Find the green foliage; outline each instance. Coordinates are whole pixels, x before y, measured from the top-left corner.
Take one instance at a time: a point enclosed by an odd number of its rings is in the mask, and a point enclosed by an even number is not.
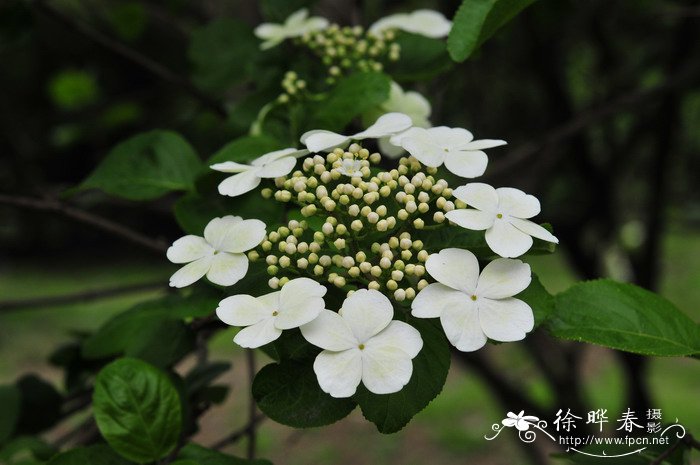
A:
[[[106,366],[96,377],[93,405],[96,422],[102,435],[114,450],[127,459],[140,463],[145,463],[161,459],[175,448],[180,434],[182,421],[181,404],[179,396],[166,374],[151,365],[136,359],[122,358]]]
[[[207,91],[214,93],[222,93],[232,85],[244,80],[249,75],[249,69],[257,54],[259,45],[249,26],[242,22],[231,18],[222,18],[211,22],[195,31],[192,35],[191,43],[188,51],[188,55],[193,65],[193,79],[196,85]]]
[[[16,386],[21,393],[20,416],[16,425],[16,434],[35,434],[41,432],[54,425],[61,418],[62,397],[53,385],[35,375],[26,375],[17,381]]]
[[[428,80],[448,70],[454,64],[447,52],[445,40],[434,39],[419,35],[402,32],[397,36],[397,42],[401,47],[400,59],[396,62],[391,62],[386,66],[386,71],[395,81],[411,81]]]
[[[12,385],[0,386],[0,411],[2,414],[0,417],[0,444],[5,443],[13,434],[19,417],[21,401],[21,393],[17,387]]]
[[[201,163],[194,150],[186,140],[176,133],[170,131],[156,130],[134,136],[114,147],[90,176],[80,185],[79,189],[98,188],[110,194],[132,200],[148,200],[157,198],[171,191],[193,190],[195,178],[201,168]]]
[[[290,426],[298,428],[318,427],[331,424],[347,416],[355,408],[356,404],[352,399],[340,399],[334,398],[322,391],[317,381],[312,365],[312,360],[306,360],[302,362],[286,361],[270,364],[262,368],[255,377],[253,385],[253,395],[260,410],[275,421]]]
[[[134,41],[142,35],[148,24],[148,15],[143,4],[135,1],[126,1],[116,4],[108,5],[109,10],[106,17],[112,28],[122,39],[129,41]]]
[[[269,461],[260,459],[254,460],[249,460],[243,459],[202,447],[196,444],[188,444],[182,448],[178,456],[180,459],[189,460],[198,465],[272,465]]]
[[[244,136],[230,142],[215,153],[207,160],[207,165],[229,161],[241,163],[247,163],[256,158],[266,153],[283,148],[276,139],[265,135],[258,136]]]
[[[57,455],[50,460],[46,465],[83,465],[88,464],[111,465],[128,465],[133,463],[120,456],[107,445],[94,445],[92,446],[73,449]]]
[[[432,321],[411,318],[409,323],[419,331],[423,340],[423,347],[417,357],[413,359],[413,373],[409,382],[402,390],[396,393],[383,395],[372,394],[362,384],[353,398],[358,402],[365,418],[374,423],[381,433],[394,433],[406,426],[413,417],[427,406],[443,389],[450,366],[450,352],[448,343],[441,329]]]
[[[535,327],[539,326],[545,322],[555,310],[555,299],[542,285],[537,275],[533,274],[531,282],[527,289],[514,297],[524,301],[532,308],[535,320]]]
[[[592,343],[620,350],[648,355],[663,356],[678,356],[700,354],[700,326],[680,311],[666,299],[654,293],[633,285],[606,279],[579,283],[555,297],[555,310],[547,322],[546,328],[556,337]]]
[[[43,463],[51,458],[57,451],[55,448],[37,437],[27,436],[21,436],[11,440],[0,449],[0,463],[11,465],[29,465],[35,463]],[[31,457],[37,460],[37,462],[30,461],[27,457]]]
[[[326,99],[318,105],[312,119],[312,128],[323,128],[327,130],[340,131],[354,118],[368,111],[384,102],[389,97],[391,79],[384,74],[368,72],[366,73],[356,73],[342,79],[330,90]]]
[[[282,23],[292,14],[302,8],[310,9],[318,0],[262,0],[260,3],[260,8],[266,20],[277,23]]]
[[[536,0],[463,0],[453,20],[453,26],[447,41],[447,48],[453,60],[460,62],[468,58],[487,40],[492,36],[505,24],[524,9]]]
[[[63,110],[70,111],[82,108],[95,102],[99,95],[99,89],[95,77],[88,72],[79,70],[64,70],[53,77],[49,83],[48,88],[49,95],[56,106]]]

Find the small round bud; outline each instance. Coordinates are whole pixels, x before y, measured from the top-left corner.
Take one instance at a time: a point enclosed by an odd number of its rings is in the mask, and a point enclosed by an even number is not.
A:
[[[422,229],[424,226],[424,221],[420,218],[418,218],[413,221],[413,226],[417,229]]]
[[[291,255],[295,254],[297,250],[296,245],[290,242],[288,243],[287,243],[284,250],[286,254]]]
[[[348,207],[348,213],[352,216],[356,216],[360,213],[360,209],[358,205],[354,204],[353,204]]]
[[[390,268],[392,264],[391,259],[390,259],[386,257],[382,257],[379,263],[380,268],[386,269]]]
[[[380,284],[376,281],[372,281],[368,284],[368,288],[374,290],[378,290],[381,288]]]
[[[426,262],[429,256],[428,252],[425,250],[420,250],[417,255],[417,257],[420,262]]]
[[[376,266],[376,265],[371,267],[370,274],[375,277],[377,277],[381,276],[382,272],[382,268],[380,266]]]
[[[399,244],[400,248],[406,250],[411,248],[412,246],[412,242],[410,238],[404,238],[400,240]]]
[[[351,223],[351,229],[354,231],[358,232],[363,228],[363,224],[362,221],[358,220],[353,220]]]
[[[272,276],[276,275],[279,270],[277,266],[275,265],[271,265],[267,267],[267,273]]]
[[[409,213],[404,209],[400,209],[397,214],[398,219],[403,221],[407,219],[409,215]]]
[[[352,266],[348,271],[348,275],[351,277],[356,278],[360,276],[360,271],[359,267],[355,266]]]
[[[344,249],[346,245],[345,240],[346,239],[340,238],[339,238],[334,241],[334,243],[335,247],[340,250]]]
[[[333,233],[334,229],[333,225],[327,222],[323,224],[321,230],[325,235],[330,235]]]
[[[297,267],[301,269],[305,269],[308,267],[309,263],[307,259],[305,258],[301,258],[297,260]]]
[[[392,279],[391,279],[387,281],[386,286],[388,290],[393,291],[397,289],[398,287],[398,286],[397,282]]]
[[[443,212],[439,212],[438,210],[433,216],[433,221],[437,223],[443,223],[445,220],[445,216]]]
[[[396,289],[394,292],[394,298],[395,300],[400,302],[405,300],[406,298],[406,292],[402,289]]]
[[[278,260],[278,257],[273,255],[268,255],[266,258],[266,263],[269,265],[273,265],[277,264]]]
[[[369,223],[374,224],[378,222],[379,220],[379,215],[375,212],[371,212],[367,215],[367,219]]]
[[[398,281],[397,282],[402,280],[404,276],[404,274],[402,271],[398,270],[395,270],[391,272],[391,276],[394,281]]]
[[[313,270],[314,274],[314,275],[319,276],[323,274],[324,270],[324,268],[320,265],[315,265]]]
[[[417,286],[416,286],[419,291],[423,289],[428,286],[428,281],[424,279],[421,279],[417,284]]]
[[[405,289],[406,297],[406,299],[411,300],[412,300],[415,298],[416,294],[415,290],[412,288],[410,287]]]
[[[268,286],[273,289],[278,289],[279,287],[279,279],[275,277],[273,277],[268,280]]]
[[[342,258],[341,264],[344,268],[348,269],[352,267],[355,263],[353,258],[349,256],[346,256]]]
[[[279,264],[282,268],[286,268],[290,266],[291,262],[291,261],[290,257],[286,256],[283,256],[279,258]]]

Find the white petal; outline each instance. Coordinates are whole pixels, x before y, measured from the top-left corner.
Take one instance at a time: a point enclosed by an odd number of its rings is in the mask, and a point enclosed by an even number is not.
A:
[[[497,219],[492,227],[487,230],[485,235],[486,241],[489,246],[494,252],[502,257],[514,258],[523,254],[529,250],[533,243],[532,237],[513,226],[509,221],[505,219]]]
[[[362,357],[362,381],[369,391],[378,394],[387,394],[400,391],[410,380],[413,368],[411,358],[402,350],[398,348],[389,346],[382,346],[370,348],[368,347],[361,351]]]
[[[499,188],[495,190],[499,197],[499,211],[505,214],[519,218],[530,218],[540,213],[540,203],[536,197],[529,195],[518,189],[512,188]]]
[[[328,151],[336,147],[342,147],[349,141],[349,137],[329,131],[321,130],[313,130],[302,135],[301,141],[307,148],[311,152],[315,152]]]
[[[181,288],[189,285],[200,279],[206,274],[210,267],[212,259],[212,255],[207,255],[184,266],[172,275],[170,279],[170,286],[172,287]]]
[[[229,173],[239,173],[247,171],[253,169],[250,165],[242,164],[232,161],[228,161],[211,165],[210,168],[217,171]]]
[[[507,145],[507,141],[501,140],[482,139],[480,140],[475,140],[469,143],[464,149],[471,150],[481,150],[500,146]]]
[[[445,158],[445,167],[454,174],[466,178],[474,178],[483,175],[488,164],[488,156],[482,151],[450,151]]]
[[[479,316],[476,304],[470,300],[464,300],[460,306],[454,306],[449,308],[442,314],[440,318],[443,329],[449,341],[459,350],[465,352],[474,351],[479,349],[485,345],[487,338],[480,325]]]
[[[241,195],[255,189],[260,184],[261,180],[257,173],[257,170],[248,170],[227,178],[222,181],[218,186],[218,190],[219,194],[233,197]]]
[[[288,156],[283,158],[273,161],[259,168],[258,172],[258,176],[262,178],[273,178],[285,176],[293,170],[297,160],[293,157]]]
[[[223,217],[216,217],[209,221],[204,231],[204,238],[213,248],[219,246],[223,238],[225,238],[231,228],[236,224],[244,220],[239,216],[228,215]]]
[[[404,322],[394,320],[381,332],[367,341],[365,345],[365,350],[369,350],[380,349],[386,347],[400,349],[411,358],[415,358],[424,345],[419,331],[410,325]]]
[[[284,149],[273,151],[260,156],[251,161],[251,165],[255,167],[261,167],[285,157],[289,156],[293,156],[292,154],[296,153],[298,149],[292,148]]]
[[[286,18],[285,22],[285,26],[289,26],[293,27],[301,24],[305,21],[308,16],[308,8],[301,8],[293,13],[288,17]]]
[[[255,219],[247,219],[235,223],[225,230],[223,235],[213,238],[216,240],[211,244],[218,250],[234,253],[243,253],[255,247],[262,242],[265,236],[265,230],[266,226],[262,221]]]
[[[492,212],[473,209],[458,209],[456,210],[452,210],[446,213],[445,216],[448,220],[464,228],[472,230],[486,230],[492,226],[496,218],[495,214]]]
[[[471,183],[458,187],[453,191],[453,195],[460,200],[466,203],[470,206],[483,211],[493,212],[495,214],[498,207],[498,196],[495,189],[490,185],[482,183]]]
[[[280,304],[279,313],[276,318],[275,323],[276,327],[283,329],[288,329],[298,327],[307,323],[316,318],[325,307],[324,301],[322,297],[326,294],[327,290],[324,286],[309,278],[297,278],[290,281],[282,287],[280,298]]]
[[[362,378],[362,360],[359,349],[355,348],[339,352],[323,351],[315,359],[313,366],[319,385],[323,391],[336,398],[344,398],[352,396],[355,392]]]
[[[476,293],[477,297],[484,297],[492,299],[500,299],[513,296],[521,292],[527,288],[531,281],[531,270],[529,265],[519,260],[501,258],[493,261],[485,266],[480,275],[477,286]]]
[[[378,140],[379,149],[381,154],[385,157],[392,159],[397,158],[402,155],[405,151],[400,145],[396,145],[391,142],[394,138],[385,137]],[[400,134],[395,137],[400,137],[401,132]]]
[[[307,32],[311,32],[324,29],[329,25],[328,19],[321,17],[311,17],[305,22],[298,35],[300,36]]]
[[[207,274],[207,279],[211,282],[223,286],[231,286],[241,280],[246,275],[248,268],[248,259],[246,255],[241,253],[233,253],[221,252],[213,256],[210,268]]]
[[[444,15],[437,11],[425,9],[421,9],[413,12],[403,26],[406,31],[432,38],[439,38],[446,37],[451,30],[452,24]]]
[[[465,292],[469,294],[473,294],[476,288],[479,271],[479,266],[478,261],[474,254],[467,250],[455,248],[442,249],[438,254],[431,254],[427,260],[425,265],[426,269],[431,276],[439,282],[454,289]]]
[[[300,327],[301,332],[305,339],[312,344],[323,349],[334,351],[341,351],[357,347],[359,343],[343,318],[338,314],[329,310],[322,310],[316,318],[310,322]]]
[[[439,317],[446,308],[456,305],[463,300],[469,298],[464,292],[459,291],[440,283],[432,283],[427,286],[417,294],[411,305],[412,311],[412,315],[419,318],[434,318]]]
[[[437,167],[441,166],[445,159],[447,153],[444,148],[441,148],[426,130],[422,128],[412,128],[402,135],[398,141],[403,148],[423,164],[430,167]]]
[[[517,419],[507,418],[502,420],[502,424],[507,427],[512,427],[516,425]]]
[[[268,23],[263,23],[255,28],[254,33],[258,38],[265,40],[273,39],[277,38],[282,37],[282,26],[278,24]]]
[[[216,310],[217,317],[223,322],[228,325],[235,326],[247,326],[255,324],[272,316],[271,309],[258,299],[249,295],[233,295],[222,300]]]
[[[532,330],[534,326],[534,317],[531,308],[524,302],[518,299],[512,298],[494,300],[483,298],[478,300],[479,314],[479,320],[484,333],[493,340],[505,342],[521,340],[525,337],[526,333]]]
[[[410,117],[402,113],[393,112],[382,115],[378,118],[375,123],[370,126],[366,130],[356,134],[350,138],[354,139],[379,138],[393,135],[403,131],[411,127],[412,122]]]
[[[173,263],[188,263],[203,257],[206,255],[213,253],[213,250],[203,237],[192,235],[187,235],[176,240],[168,249],[166,253],[167,258]]]
[[[509,220],[516,228],[525,233],[529,235],[546,241],[555,243],[559,243],[558,239],[547,230],[543,227],[529,220],[522,219],[516,218],[510,218]]]
[[[392,304],[386,296],[377,290],[366,289],[362,289],[355,292],[344,300],[342,307],[338,313],[341,315],[351,330],[356,339],[361,343],[365,342],[385,328],[391,322],[394,314]]]
[[[247,348],[257,348],[276,340],[281,335],[282,331],[274,326],[274,318],[271,317],[266,319],[241,330],[234,338],[233,341],[242,347]]]
[[[444,126],[438,126],[427,130],[428,132],[440,147],[459,150],[464,149],[473,140],[473,136],[471,132],[463,128],[452,128]]]
[[[377,21],[370,26],[369,31],[370,32],[376,35],[382,31],[395,28],[400,29],[403,24],[409,19],[409,15],[405,13],[399,13],[382,18]]]

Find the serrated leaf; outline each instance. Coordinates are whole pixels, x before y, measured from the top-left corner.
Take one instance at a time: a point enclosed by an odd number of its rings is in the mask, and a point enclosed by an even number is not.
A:
[[[542,285],[537,275],[533,273],[531,282],[527,289],[515,296],[517,298],[527,303],[533,310],[535,321],[535,327],[539,326],[545,322],[555,310],[554,296],[549,293]]]
[[[272,363],[262,368],[255,377],[253,385],[253,395],[260,410],[273,420],[282,424],[298,428],[303,428],[323,426],[334,423],[345,417],[355,408],[356,404],[352,399],[338,399],[332,397],[321,390],[312,367],[313,360],[297,361],[285,360],[278,364]]]
[[[470,57],[481,45],[498,31],[502,26],[508,22],[525,8],[536,0],[464,0],[453,18],[453,26],[448,37],[447,48],[453,60],[460,62]]]
[[[163,458],[176,447],[182,424],[181,402],[178,393],[166,374],[146,362],[129,358],[123,358],[111,363],[101,370],[96,379],[93,400],[94,415],[100,432],[111,447],[124,457],[138,463],[148,463]]]
[[[370,392],[362,385],[358,386],[358,391],[353,397],[361,407],[364,417],[375,424],[379,431],[386,434],[397,432],[407,425],[413,417],[427,406],[442,390],[445,383],[450,364],[450,352],[449,345],[441,329],[437,327],[433,321],[422,320],[409,317],[408,323],[419,331],[423,340],[423,348],[417,357],[413,359],[413,373],[410,381],[402,390],[396,393],[384,395],[378,395]]]
[[[546,323],[547,329],[556,337],[592,343],[620,350],[647,355],[664,356],[678,356],[691,355],[700,353],[700,326],[663,297],[634,285],[604,279],[594,281],[582,282],[555,296],[555,310]]]
[[[169,192],[193,190],[195,179],[202,166],[195,152],[188,142],[178,134],[170,131],[155,130],[134,136],[119,144],[112,149],[88,178],[79,186],[78,190],[95,188],[116,196],[132,200],[148,200],[157,198]]]

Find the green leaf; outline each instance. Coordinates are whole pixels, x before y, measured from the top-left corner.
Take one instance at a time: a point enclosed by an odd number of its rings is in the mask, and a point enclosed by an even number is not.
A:
[[[445,40],[434,39],[419,35],[402,32],[398,34],[397,41],[401,48],[400,59],[396,62],[390,62],[386,68],[387,74],[397,81],[411,81],[431,79],[449,69],[453,64],[447,51]]]
[[[93,188],[99,189],[110,194],[132,200],[148,200],[157,198],[171,191],[193,190],[195,178],[202,166],[194,150],[186,140],[176,133],[162,130],[155,130],[134,136],[114,147],[95,170],[78,188],[79,190]]]
[[[203,90],[215,93],[221,93],[233,85],[243,80],[249,75],[248,70],[250,65],[255,59],[259,52],[259,42],[254,36],[251,28],[241,21],[229,18],[222,18],[213,21],[193,32],[188,54],[189,58],[193,65],[193,82]]]
[[[260,459],[252,460],[246,460],[203,447],[196,444],[188,444],[183,447],[178,456],[180,459],[192,460],[199,465],[273,465],[267,460]]]
[[[312,119],[313,123],[311,129],[321,128],[333,131],[340,131],[357,116],[368,111],[387,100],[389,95],[391,79],[382,73],[362,72],[353,74],[340,80],[336,86],[329,93],[327,99],[318,104]]]
[[[177,391],[166,374],[149,364],[136,359],[124,358],[108,364],[96,377],[93,404],[95,419],[102,435],[112,448],[128,459],[141,464],[161,459],[175,448],[180,434],[182,420],[181,405]]]
[[[29,455],[43,463],[51,458],[57,451],[55,448],[37,437],[21,436],[13,439],[3,446],[0,452],[0,463],[6,464],[14,463],[18,456],[25,458]]]
[[[453,20],[453,26],[448,37],[447,48],[453,60],[460,62],[468,58],[487,40],[497,32],[500,28],[536,0],[463,0]]]
[[[606,279],[580,283],[555,296],[555,310],[546,323],[548,330],[556,337],[592,343],[620,350],[647,355],[664,356],[678,356],[691,355],[700,353],[700,326],[679,310],[670,302],[661,296],[631,284],[621,283]]]
[[[55,105],[61,109],[66,111],[77,110],[95,103],[100,94],[98,85],[94,75],[86,71],[69,69],[61,71],[54,76],[49,83],[48,90],[51,99]]]
[[[0,411],[3,415],[0,415],[0,444],[2,444],[10,438],[14,432],[20,413],[21,397],[21,393],[17,387],[13,385],[0,386]]]
[[[268,136],[243,136],[228,143],[214,154],[207,160],[207,165],[229,161],[233,161],[241,163],[246,163],[260,156],[275,150],[284,149],[277,140]]]
[[[198,391],[206,388],[211,383],[231,368],[231,364],[227,362],[215,362],[203,365],[197,365],[186,375],[184,379],[186,391],[188,395],[192,395]]]
[[[354,398],[360,406],[363,414],[366,419],[374,423],[379,431],[386,434],[400,431],[419,412],[425,408],[442,390],[445,383],[450,364],[450,354],[449,345],[441,329],[437,327],[434,321],[422,320],[409,317],[408,323],[420,332],[423,340],[423,348],[417,357],[413,359],[413,373],[410,381],[401,391],[392,394],[380,395],[371,393],[361,384]]]
[[[545,322],[555,310],[554,296],[549,293],[542,285],[537,275],[533,273],[531,282],[527,289],[526,289],[515,297],[527,303],[533,310],[535,321],[535,327],[539,326]]]
[[[319,0],[262,0],[260,3],[260,8],[265,19],[271,22],[278,23],[283,23],[292,14],[302,8],[310,9]],[[310,15],[314,15],[311,12]]]
[[[301,428],[324,426],[334,423],[345,417],[355,408],[356,404],[352,399],[338,399],[332,397],[321,390],[312,367],[312,359],[301,362],[289,360],[279,364],[273,363],[262,368],[255,377],[253,385],[253,395],[261,411],[275,421],[292,427]]]
[[[83,465],[88,464],[111,465],[128,465],[133,463],[120,456],[107,445],[103,444],[74,449],[54,456],[46,465]]]

